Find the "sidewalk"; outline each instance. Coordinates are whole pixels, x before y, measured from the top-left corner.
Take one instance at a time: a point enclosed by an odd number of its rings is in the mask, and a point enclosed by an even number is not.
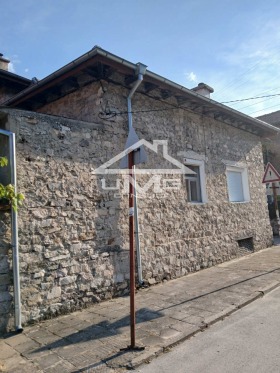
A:
[[[129,297],[119,298],[93,306],[88,309],[26,327],[22,334],[10,335],[0,340],[0,371],[17,373],[32,372],[60,373],[67,372],[122,372],[127,368],[131,369],[161,353],[242,307],[260,297],[267,292],[280,285],[280,245],[279,245],[187,276],[139,291],[136,296],[137,319],[136,334],[136,342],[138,346],[146,346],[145,350],[137,352],[119,351],[130,344],[129,309]]]

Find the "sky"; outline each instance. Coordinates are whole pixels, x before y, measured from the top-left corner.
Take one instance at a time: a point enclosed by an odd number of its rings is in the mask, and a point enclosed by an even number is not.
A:
[[[211,98],[221,103],[238,100],[245,100],[225,104],[253,117],[280,110],[280,19],[280,0],[97,0],[0,0],[0,52],[10,59],[10,71],[28,78],[36,77],[41,79],[87,52],[96,45],[133,63],[141,62],[148,66],[149,70],[188,88],[192,88],[202,81],[215,89]],[[252,100],[246,98],[275,95]]]

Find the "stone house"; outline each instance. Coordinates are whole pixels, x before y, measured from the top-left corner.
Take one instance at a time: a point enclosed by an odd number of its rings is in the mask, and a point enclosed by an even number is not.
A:
[[[141,170],[153,170],[152,176],[144,173],[137,176],[137,182],[145,192],[138,195],[140,237],[143,277],[148,285],[184,275],[272,245],[272,234],[268,217],[265,188],[262,184],[263,164],[261,139],[280,132],[278,128],[245,115],[210,99],[211,87],[201,84],[192,91],[149,71],[145,71],[132,99],[132,111],[127,109],[127,98],[139,75],[140,64],[134,64],[94,46],[92,50],[40,81],[36,81],[3,102],[0,108],[0,129],[16,135],[16,148],[18,188],[26,197],[24,206],[18,211],[21,308],[23,324],[73,310],[115,296],[127,294],[129,279],[128,256],[128,199],[125,175],[110,174],[100,175],[94,171],[123,151],[128,133],[128,115],[132,114],[134,127],[138,137],[151,144],[146,150],[148,157],[147,164],[136,166]],[[2,329],[12,328],[13,296],[11,283],[10,214],[0,212],[0,309]],[[179,163],[194,173],[185,175],[161,170],[175,169]],[[4,136],[0,134],[0,156],[7,155]],[[6,175],[3,168],[0,172],[0,183]]]
[[[2,54],[0,52],[0,104],[8,99],[26,88],[31,84],[30,80],[23,77],[17,75],[8,71],[8,66],[10,61],[4,58]]]

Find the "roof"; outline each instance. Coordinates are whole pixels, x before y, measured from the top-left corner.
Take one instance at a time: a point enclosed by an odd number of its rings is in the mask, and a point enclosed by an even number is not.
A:
[[[267,114],[257,117],[258,119],[266,122],[275,126],[280,127],[280,110]]]
[[[28,87],[3,103],[3,105],[20,108],[28,110],[36,110],[44,105],[68,94],[94,81],[105,79],[110,81],[114,81],[114,73],[118,72],[124,75],[124,81],[117,83],[129,88],[136,79],[137,64],[132,63],[105,50],[95,45],[93,49],[41,80]],[[178,106],[196,113],[216,119],[235,127],[261,136],[265,136],[272,133],[280,133],[280,129],[258,119],[251,117],[217,102],[201,95],[192,90],[171,81],[157,74],[147,70],[143,78],[143,82],[137,92],[148,93],[156,88],[160,90],[162,101],[172,96],[176,98]]]
[[[31,80],[5,70],[0,69],[0,77],[1,85],[6,85],[4,86],[14,88],[20,91],[25,89],[26,88],[31,84]]]

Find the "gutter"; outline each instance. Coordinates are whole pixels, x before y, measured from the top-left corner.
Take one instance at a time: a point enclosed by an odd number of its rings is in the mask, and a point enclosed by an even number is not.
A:
[[[104,50],[97,46],[95,46],[92,50],[88,52],[76,59],[72,61],[63,67],[56,71],[39,81],[35,84],[27,88],[11,98],[1,104],[7,106],[17,101],[29,93],[36,91],[40,87],[68,72],[72,69],[78,66],[84,62],[98,55],[105,57],[112,61],[119,63],[127,67],[135,72],[137,68],[137,63],[136,65],[130,62],[108,52]]]
[[[30,85],[32,81],[29,79],[16,74],[12,73],[9,71],[4,70],[0,70],[0,77],[2,77],[7,80],[12,81],[20,85],[30,86],[28,85]]]
[[[245,121],[249,121],[253,124],[259,127],[265,127],[269,129],[280,133],[280,129],[272,125],[258,119],[249,116],[231,108],[216,101],[203,96],[196,93],[188,89],[187,88],[169,80],[157,74],[147,71],[146,76],[159,81],[165,84],[183,92],[188,94],[188,95],[200,100],[204,104],[208,104],[216,106],[224,112],[228,112],[230,115],[235,116],[239,120],[241,116],[241,119]]]
[[[17,104],[22,97],[26,96],[41,87],[55,79],[67,73],[84,62],[96,56],[104,57],[111,61],[118,63],[131,70],[135,71],[137,68],[137,64],[132,63],[100,48],[99,46],[95,46],[92,50],[88,52],[41,80],[37,83],[27,88],[3,103],[2,105],[8,106],[14,103]],[[157,74],[150,71],[145,72],[146,77],[156,81],[156,82],[160,82],[185,94],[199,102],[203,105],[209,105],[214,108],[219,109],[224,113],[232,116],[240,120],[251,123],[253,125],[260,128],[265,128],[280,134],[280,129],[270,124],[254,118],[221,104],[216,101],[203,96],[187,88],[169,80]]]
[[[17,332],[22,332],[23,330],[21,323],[22,323],[21,316],[21,301],[20,286],[19,263],[19,256],[18,233],[18,224],[17,213],[11,206],[11,216],[12,236],[11,247],[12,245],[13,265],[13,270],[14,292],[15,316],[15,328]],[[9,158],[11,174],[11,184],[14,185],[15,192],[17,192],[16,167],[15,139],[15,134],[9,131],[4,130],[0,129],[0,134],[9,137]]]

